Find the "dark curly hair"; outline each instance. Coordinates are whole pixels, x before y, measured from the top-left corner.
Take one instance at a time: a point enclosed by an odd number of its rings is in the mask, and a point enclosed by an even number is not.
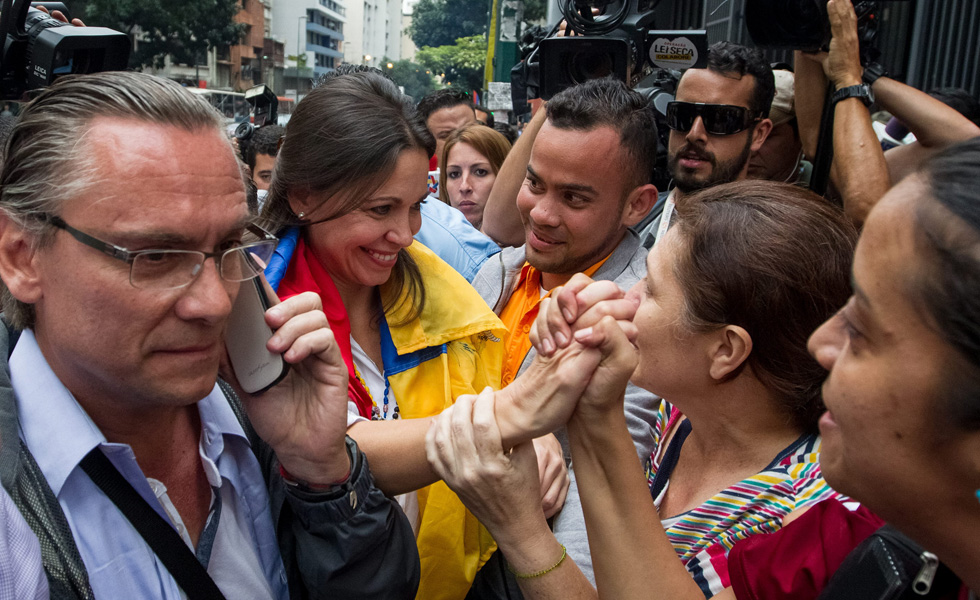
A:
[[[759,49],[750,48],[726,41],[714,43],[709,49],[708,58],[708,69],[723,74],[736,74],[741,77],[747,74],[755,77],[755,87],[751,103],[748,108],[762,117],[768,117],[775,94],[775,81],[771,65]]]
[[[473,109],[475,115],[475,106],[469,94],[462,90],[451,88],[445,88],[431,93],[422,98],[418,103],[417,108],[420,116],[424,122],[436,111],[461,105],[465,105]]]

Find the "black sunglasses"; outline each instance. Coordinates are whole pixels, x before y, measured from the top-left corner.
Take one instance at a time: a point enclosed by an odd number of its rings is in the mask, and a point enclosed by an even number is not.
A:
[[[753,123],[761,119],[745,107],[721,104],[710,104],[675,101],[668,104],[666,114],[667,124],[671,129],[682,132],[690,131],[697,117],[701,117],[706,131],[713,135],[731,135],[745,130]]]

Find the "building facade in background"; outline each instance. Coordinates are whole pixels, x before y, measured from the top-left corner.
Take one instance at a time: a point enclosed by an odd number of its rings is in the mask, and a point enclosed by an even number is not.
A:
[[[243,26],[243,35],[239,44],[213,48],[205,55],[200,56],[196,64],[176,64],[168,56],[162,69],[145,68],[146,72],[169,78],[189,87],[242,92],[256,85],[265,84],[281,95],[284,89],[284,78],[285,54],[283,42],[274,38],[272,32],[273,15],[272,8],[274,1],[283,2],[288,0],[239,0],[239,10],[233,20]]]
[[[348,22],[347,0],[273,0],[273,32],[275,39],[283,41],[287,61],[284,71],[284,95],[299,99],[311,89],[313,80],[332,71],[343,61],[346,31]]]
[[[418,0],[402,0],[401,9],[400,49],[400,58],[405,60],[414,61],[417,48],[410,36],[408,34],[408,30],[412,20],[412,15],[414,7]]]
[[[344,62],[380,67],[383,59],[392,61],[401,59],[402,0],[347,0],[348,17],[344,53]]]

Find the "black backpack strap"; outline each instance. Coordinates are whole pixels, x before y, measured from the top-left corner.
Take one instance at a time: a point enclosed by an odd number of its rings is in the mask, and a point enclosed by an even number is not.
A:
[[[136,529],[155,553],[190,600],[224,600],[224,597],[205,569],[172,526],[155,511],[124,478],[97,446],[80,463],[82,468],[113,502]]]
[[[235,415],[243,429],[247,438],[253,449],[254,452],[262,442],[255,431],[246,414],[241,400],[234,388],[225,380],[219,378],[216,383],[226,397]]]

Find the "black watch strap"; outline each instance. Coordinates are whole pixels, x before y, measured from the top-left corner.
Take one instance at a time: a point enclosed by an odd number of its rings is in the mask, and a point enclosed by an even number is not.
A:
[[[843,100],[852,97],[861,99],[865,106],[870,107],[874,102],[874,94],[870,87],[866,84],[860,84],[841,88],[834,93],[831,100],[834,105]]]
[[[869,86],[872,86],[880,78],[884,76],[888,76],[886,69],[881,64],[876,62],[872,62],[863,69],[862,81]]]

